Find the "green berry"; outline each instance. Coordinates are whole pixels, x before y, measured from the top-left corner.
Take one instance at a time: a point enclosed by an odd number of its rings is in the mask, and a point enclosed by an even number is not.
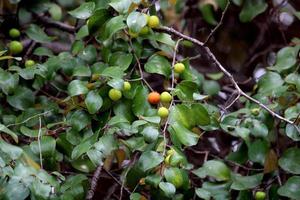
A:
[[[182,63],[177,63],[176,65],[175,63],[174,70],[175,72],[179,74],[183,72],[185,69],[185,65]]]
[[[146,26],[142,28],[139,34],[142,35],[147,35],[149,32],[149,27]]]
[[[266,193],[262,191],[259,191],[255,193],[255,200],[264,200],[266,197]]]
[[[18,29],[14,28],[12,29],[10,29],[9,34],[10,37],[13,38],[18,38],[20,35],[20,31]]]
[[[147,23],[150,28],[155,28],[159,27],[160,21],[158,17],[154,15],[152,17],[151,15],[148,19],[148,23]]]
[[[25,63],[25,67],[30,67],[34,65],[35,65],[35,61],[31,60],[27,60]]]
[[[116,89],[110,89],[109,94],[109,98],[114,101],[119,101],[117,100],[121,99],[122,95],[121,91],[120,91]]]
[[[168,109],[164,107],[160,107],[158,110],[158,114],[161,118],[165,118],[168,117],[169,113],[169,110]]]
[[[133,31],[129,29],[128,34],[129,32],[129,35],[133,38],[137,38],[139,34],[134,32]]]
[[[172,99],[172,97],[169,92],[163,92],[163,94],[162,92],[160,96],[161,102],[167,103],[171,101]]]
[[[123,84],[123,90],[125,91],[129,91],[131,88],[131,84],[127,81],[126,80]]]
[[[9,44],[9,49],[12,54],[18,54],[22,52],[23,50],[23,46],[21,42],[17,41],[11,41]]]

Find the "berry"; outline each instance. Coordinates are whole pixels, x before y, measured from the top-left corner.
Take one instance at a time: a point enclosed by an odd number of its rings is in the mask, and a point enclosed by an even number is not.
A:
[[[10,29],[9,34],[10,37],[13,38],[18,38],[20,35],[20,31],[18,29],[14,28],[12,29]]]
[[[120,91],[116,89],[110,89],[109,94],[109,98],[114,101],[119,101],[117,100],[121,99],[122,95],[121,91]]]
[[[175,72],[180,74],[181,73],[185,70],[185,67],[183,63],[177,63],[176,65],[175,63],[174,70]]]
[[[155,28],[159,27],[160,21],[158,17],[154,15],[152,17],[151,15],[148,19],[148,23],[147,23],[150,28]]]
[[[128,34],[133,38],[137,38],[139,34],[134,32],[133,31],[129,29]]]
[[[148,96],[148,102],[152,104],[158,104],[160,101],[160,94],[157,92],[151,92]]]
[[[266,197],[266,193],[262,191],[257,191],[255,194],[255,200],[264,200]]]
[[[167,103],[171,101],[172,99],[172,95],[171,97],[170,93],[166,92],[162,92],[164,93],[161,93],[160,98],[162,102]]]
[[[34,65],[35,65],[35,61],[31,60],[27,60],[25,63],[25,67],[30,67]]]
[[[169,110],[168,109],[164,107],[160,107],[158,110],[158,114],[161,118],[165,118],[168,117],[169,113]]]
[[[258,108],[255,108],[251,109],[251,114],[255,116],[258,116],[260,111],[260,109]]]
[[[123,84],[123,90],[125,91],[129,91],[131,88],[131,84],[127,81],[126,80]]]
[[[149,33],[149,27],[146,26],[142,28],[139,34],[141,35],[145,35]]]
[[[9,49],[12,54],[18,54],[22,52],[23,51],[23,47],[22,43],[21,43],[18,41],[11,41],[9,44]]]

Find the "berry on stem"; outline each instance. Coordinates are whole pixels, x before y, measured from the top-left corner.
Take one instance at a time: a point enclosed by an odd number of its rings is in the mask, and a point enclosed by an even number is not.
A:
[[[31,60],[27,60],[25,63],[25,67],[30,67],[34,65],[35,65],[35,61]]]
[[[129,91],[131,88],[131,84],[127,81],[126,80],[123,84],[123,90],[125,91]]]
[[[185,70],[185,67],[183,63],[177,63],[176,65],[175,63],[174,70],[175,72],[180,74],[181,73]]]
[[[18,38],[20,35],[20,31],[18,29],[14,28],[12,28],[11,30],[10,28],[9,35],[11,38]]]
[[[257,191],[255,194],[255,200],[264,200],[266,197],[266,193],[262,191]]]
[[[164,92],[162,93],[161,93],[160,97],[161,101],[165,103],[169,103],[172,99],[172,97],[169,92]]]
[[[169,113],[169,110],[168,109],[164,107],[160,107],[158,110],[158,114],[161,118],[165,118],[168,117]]]
[[[158,17],[154,15],[152,17],[151,15],[148,19],[148,23],[147,23],[150,28],[155,28],[159,27],[160,21]]]
[[[22,52],[23,50],[23,46],[21,42],[17,41],[11,41],[9,44],[9,49],[12,54],[18,54]]]
[[[109,92],[109,98],[114,101],[119,101],[117,100],[121,99],[122,95],[121,91],[120,91],[116,89],[110,89]]]
[[[149,92],[148,98],[148,102],[151,104],[158,104],[160,101],[160,94],[157,92],[151,92],[150,94]]]

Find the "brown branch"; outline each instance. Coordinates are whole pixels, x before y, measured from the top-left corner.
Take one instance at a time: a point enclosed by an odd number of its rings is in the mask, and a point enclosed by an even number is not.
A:
[[[51,19],[45,16],[41,15],[36,15],[37,20],[44,24],[54,27],[59,29],[70,33],[74,33],[76,30],[76,28],[70,25],[60,22],[51,20]]]
[[[160,30],[164,32],[170,33],[186,40],[190,41],[195,44],[198,45],[204,49],[206,53],[217,66],[230,80],[233,85],[237,91],[239,95],[243,96],[247,99],[258,105],[262,108],[268,112],[274,117],[278,119],[294,126],[300,134],[300,128],[292,121],[287,119],[276,113],[269,108],[265,105],[264,104],[245,93],[239,86],[235,80],[232,74],[226,70],[223,66],[217,59],[213,53],[211,51],[205,44],[200,41],[196,39],[183,34],[175,30],[175,29],[164,26],[162,26],[157,30]]]
[[[92,200],[96,189],[98,184],[98,182],[102,169],[102,165],[99,165],[95,171],[92,178],[91,183],[91,185],[89,191],[88,191],[86,196],[86,200]]]
[[[215,33],[223,23],[224,17],[228,9],[230,4],[230,0],[228,0],[225,8],[223,12],[222,11],[222,15],[221,18],[219,22],[215,27],[210,33],[204,43],[204,44],[208,44],[207,43],[210,39]]]

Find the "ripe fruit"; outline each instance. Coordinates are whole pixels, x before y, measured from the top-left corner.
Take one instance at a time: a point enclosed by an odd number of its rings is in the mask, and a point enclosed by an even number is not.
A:
[[[176,65],[175,63],[174,70],[175,72],[180,74],[181,73],[185,70],[185,67],[183,63],[177,63]]]
[[[129,29],[128,34],[133,38],[137,38],[139,34],[134,32],[133,31]]]
[[[116,89],[110,89],[109,94],[109,98],[114,101],[118,101],[122,96],[122,95],[121,91],[120,91]]]
[[[9,44],[9,49],[12,54],[18,54],[22,52],[23,51],[23,47],[22,43],[21,43],[18,41],[11,41]]]
[[[160,94],[157,92],[151,92],[150,94],[149,92],[148,98],[148,102],[152,104],[158,104],[160,101]]]
[[[131,88],[131,84],[127,81],[126,80],[123,84],[123,90],[125,91],[129,91]]]
[[[14,28],[12,29],[10,29],[9,34],[10,37],[13,38],[18,38],[20,35],[20,31],[18,29]]]
[[[262,191],[257,191],[255,194],[255,200],[264,200],[266,197],[266,193]]]
[[[30,67],[34,65],[35,65],[35,61],[31,60],[27,60],[25,63],[25,67]]]
[[[141,35],[145,35],[149,33],[149,27],[146,26],[142,28],[139,34]]]
[[[158,115],[162,118],[164,118],[168,117],[169,111],[168,109],[164,107],[160,107],[158,110]]]
[[[171,101],[172,99],[172,95],[171,97],[170,93],[166,92],[162,92],[164,93],[161,93],[160,98],[162,102],[167,103]]]
[[[147,23],[150,28],[157,28],[159,26],[160,22],[159,18],[157,16],[153,15],[152,17],[151,15],[148,19],[148,23]]]

